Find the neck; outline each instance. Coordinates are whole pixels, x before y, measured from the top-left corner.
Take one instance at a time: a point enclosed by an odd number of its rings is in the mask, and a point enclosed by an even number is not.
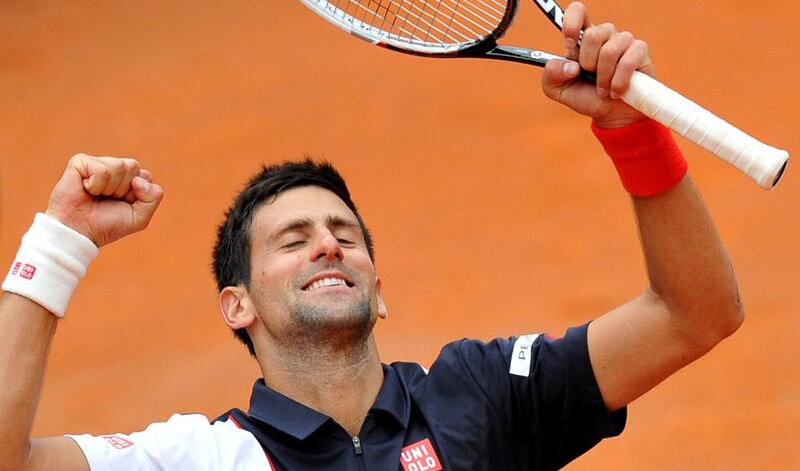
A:
[[[344,347],[327,343],[299,346],[295,344],[289,349],[272,343],[273,348],[259,353],[258,357],[265,383],[274,390],[332,418],[353,436],[358,435],[367,413],[374,402],[383,383],[383,372],[374,338],[371,334],[366,341]]]

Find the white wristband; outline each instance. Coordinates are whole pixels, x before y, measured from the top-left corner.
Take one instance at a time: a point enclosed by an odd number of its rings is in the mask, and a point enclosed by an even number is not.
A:
[[[99,252],[98,247],[88,238],[63,224],[57,220],[42,213],[37,213],[32,225],[23,237],[18,253],[2,286],[3,291],[14,293],[27,298],[39,304],[59,317],[63,317],[71,296],[79,281],[84,275],[89,264]]]

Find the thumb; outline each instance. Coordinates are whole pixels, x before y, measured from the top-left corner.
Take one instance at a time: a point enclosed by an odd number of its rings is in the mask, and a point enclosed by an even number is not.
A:
[[[561,96],[564,89],[573,80],[577,78],[580,72],[580,66],[576,61],[555,59],[548,62],[545,67],[542,76],[542,88],[546,96],[562,103]]]
[[[147,227],[164,195],[164,191],[162,187],[157,184],[149,182],[140,176],[137,176],[132,179],[131,184],[133,195],[136,199],[131,205],[134,217],[133,226],[134,231],[140,231]]]

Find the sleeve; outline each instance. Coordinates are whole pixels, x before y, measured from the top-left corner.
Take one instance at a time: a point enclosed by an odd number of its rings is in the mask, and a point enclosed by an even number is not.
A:
[[[459,384],[450,386],[460,390],[457,394],[473,391],[470,395],[474,397],[482,396],[492,411],[492,428],[499,436],[487,438],[498,446],[505,447],[522,469],[559,469],[591,448],[604,438],[619,435],[625,427],[626,408],[610,413],[605,406],[591,366],[588,350],[587,325],[569,329],[563,338],[554,339],[538,334],[494,340],[488,343],[466,339],[446,346],[432,370],[449,370],[447,376],[458,379]]]
[[[79,445],[86,457],[92,471],[159,471],[163,470],[178,471],[272,471],[265,453],[254,436],[229,421],[211,423],[202,415],[184,415],[174,414],[167,422],[150,424],[144,431],[129,434],[117,434],[97,436],[87,435],[67,435]]]

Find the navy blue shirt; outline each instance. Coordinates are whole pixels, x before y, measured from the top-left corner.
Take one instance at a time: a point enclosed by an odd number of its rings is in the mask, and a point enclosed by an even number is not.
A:
[[[466,339],[451,343],[444,347],[427,374],[418,364],[398,362],[383,366],[384,383],[357,437],[352,437],[331,418],[272,390],[260,379],[254,386],[248,413],[235,409],[219,418],[232,418],[256,437],[277,471],[322,470],[419,471],[454,470],[544,470],[559,469],[606,437],[618,435],[625,427],[626,409],[608,413],[601,397],[590,363],[587,345],[587,325],[567,330],[564,338],[526,337],[493,340],[487,343]]]

